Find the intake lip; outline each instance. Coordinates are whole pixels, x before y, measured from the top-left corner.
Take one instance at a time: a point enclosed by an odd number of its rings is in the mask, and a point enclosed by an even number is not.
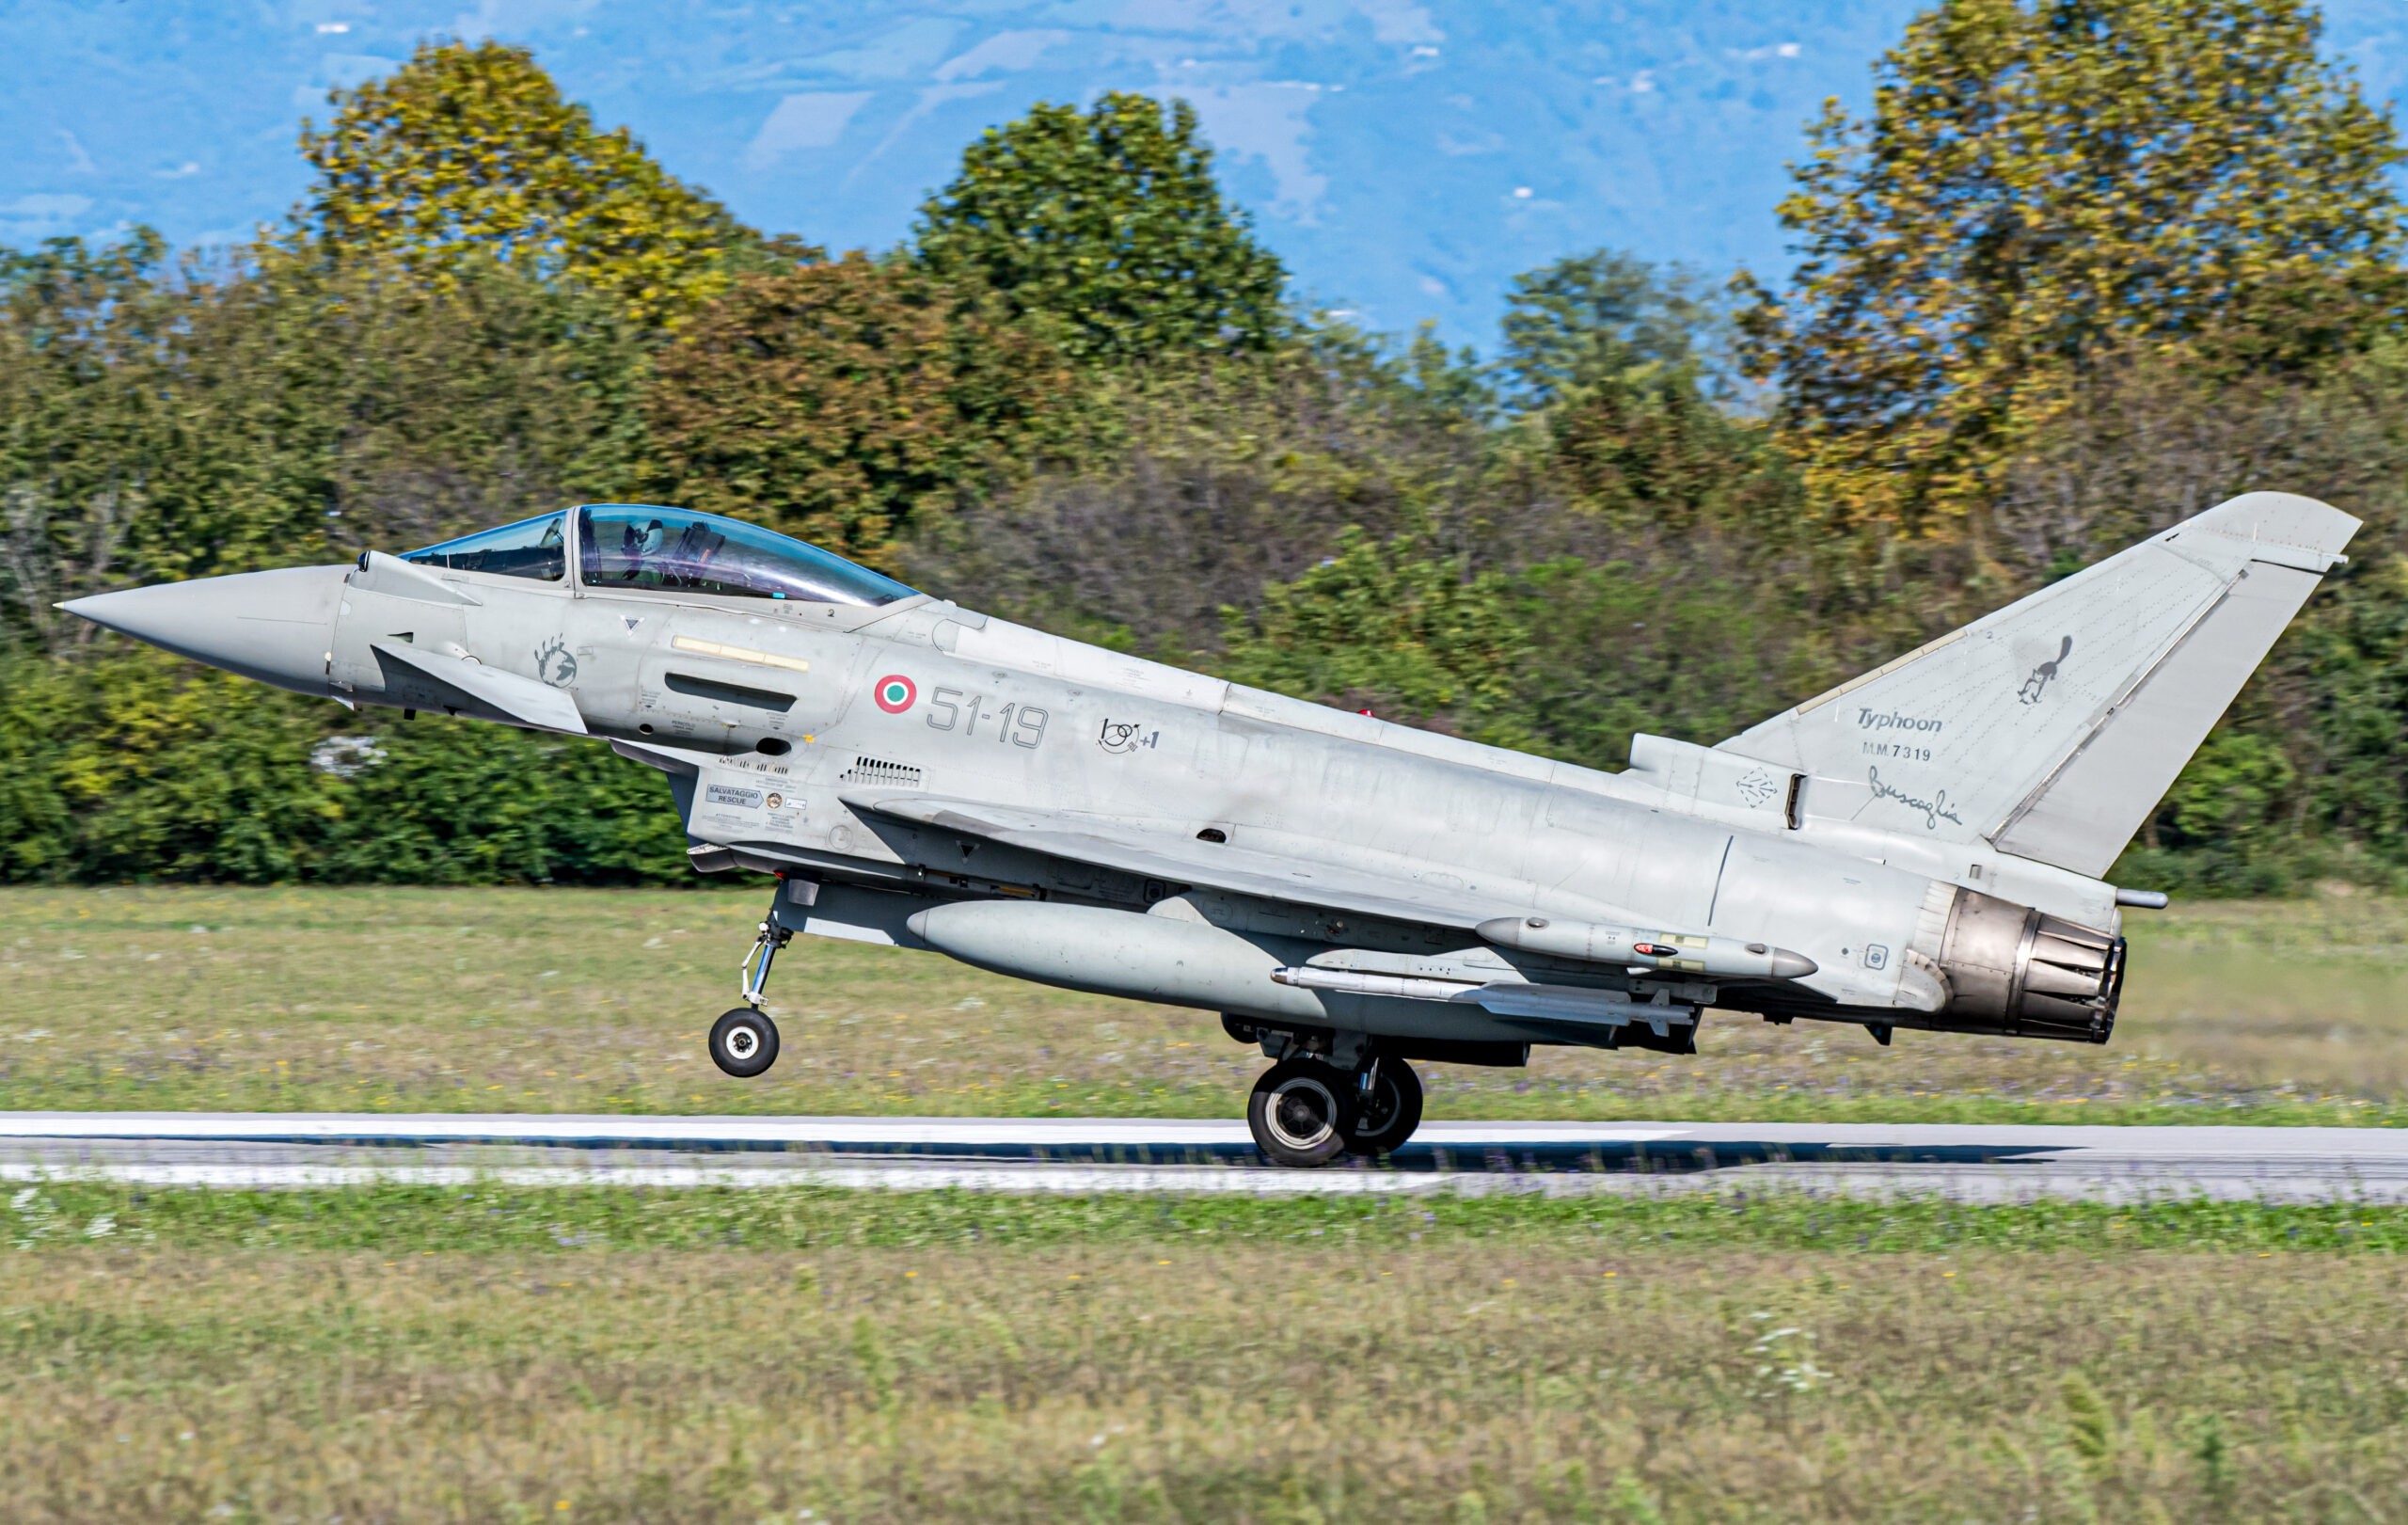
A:
[[[312,696],[330,694],[328,671],[335,617],[348,566],[288,568],[153,585],[83,597],[57,605],[68,612],[168,651],[253,679]]]

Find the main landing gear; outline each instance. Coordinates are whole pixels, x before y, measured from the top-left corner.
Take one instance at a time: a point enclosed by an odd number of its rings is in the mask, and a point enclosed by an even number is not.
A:
[[[775,1024],[761,1008],[770,969],[778,953],[792,938],[791,929],[780,925],[774,904],[769,917],[759,925],[756,942],[740,965],[741,993],[746,1005],[728,1010],[714,1023],[707,1040],[711,1058],[723,1072],[738,1078],[754,1078],[773,1066],[780,1050],[780,1037]]]
[[[1259,1152],[1275,1164],[1294,1168],[1324,1167],[1348,1154],[1376,1157],[1401,1148],[1418,1127],[1423,1109],[1423,1090],[1416,1073],[1405,1061],[1361,1043],[1354,1067],[1338,1062],[1338,1056],[1307,1053],[1291,1040],[1281,1045],[1287,1052],[1255,1084],[1246,1111],[1249,1130]],[[1257,1034],[1255,1039],[1280,1042],[1279,1035]]]

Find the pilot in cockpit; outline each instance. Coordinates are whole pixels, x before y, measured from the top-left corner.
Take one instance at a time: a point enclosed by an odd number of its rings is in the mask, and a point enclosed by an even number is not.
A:
[[[642,528],[632,521],[626,523],[622,539],[622,554],[626,564],[622,575],[632,581],[643,569],[643,563],[649,558],[657,556],[665,544],[665,527],[662,520],[657,517]]]

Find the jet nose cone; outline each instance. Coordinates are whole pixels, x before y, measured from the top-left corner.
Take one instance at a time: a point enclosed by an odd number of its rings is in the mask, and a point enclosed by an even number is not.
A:
[[[181,655],[252,678],[305,693],[328,694],[326,668],[335,616],[347,565],[281,569],[145,587],[79,598],[58,606],[83,618]]]

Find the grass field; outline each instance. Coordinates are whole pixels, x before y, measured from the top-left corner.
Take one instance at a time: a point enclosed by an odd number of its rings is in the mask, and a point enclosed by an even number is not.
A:
[[[721,1076],[702,1051],[706,1023],[732,1003],[736,967],[760,912],[760,894],[566,890],[221,890],[132,887],[107,890],[0,890],[0,1107],[232,1108],[1234,1116],[1261,1062],[1206,1014],[1046,990],[974,971],[936,956],[802,939],[783,959],[770,993],[785,1044],[776,1070],[750,1083]],[[2408,1119],[2408,903],[2352,896],[2272,904],[2212,904],[2131,917],[2132,968],[2115,1042],[2104,1048],[1904,1032],[1885,1050],[1853,1027],[1713,1019],[1696,1057],[1541,1049],[1527,1072],[1424,1067],[1434,1117],[2132,1121],[2400,1121]]]
[[[2386,1520],[2408,1513],[2408,1213],[2194,1205],[1967,1209],[1780,1200],[1073,1201],[792,1191],[685,1194],[379,1191],[248,1197],[57,1187],[22,1193],[0,1218],[23,1250],[0,1255],[0,1508],[10,1519],[1347,1521]]]
[[[198,1193],[51,1182],[0,1195],[0,1516],[12,1520],[371,1520],[1473,1522],[2396,1520],[2408,1509],[2408,1209],[2190,1203],[1992,1206],[1720,1196],[1279,1200],[623,1189]],[[129,890],[0,893],[0,1106],[1234,1113],[1259,1061],[1201,1015],[1047,992],[920,956],[822,943],[797,946],[774,988],[787,1049],[766,1081],[728,1081],[700,1052],[758,910],[752,894]],[[1527,1073],[1430,1067],[1434,1115],[2401,1121],[2408,1117],[2408,906],[2352,898],[2184,911],[2140,924],[2124,1026],[2107,1050],[1903,1034],[1885,1051],[1851,1030],[1719,1022],[1697,1058],[1548,1052]]]

